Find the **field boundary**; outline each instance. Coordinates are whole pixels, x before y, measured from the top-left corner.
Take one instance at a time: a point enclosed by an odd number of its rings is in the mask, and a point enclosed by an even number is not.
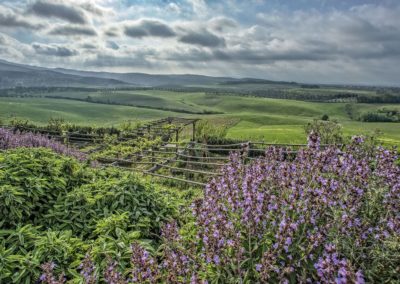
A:
[[[173,180],[199,186],[203,186],[212,178],[220,176],[220,169],[229,163],[231,153],[237,153],[244,162],[250,162],[264,156],[267,147],[287,148],[285,155],[296,155],[299,148],[308,146],[305,144],[268,143],[263,141],[249,141],[226,144],[207,144],[196,141],[195,128],[198,119],[194,119],[174,117],[168,117],[146,123],[130,132],[118,137],[119,142],[134,140],[147,135],[154,137],[163,137],[162,144],[156,147],[145,148],[127,158],[100,157],[95,160],[104,167],[115,167],[159,178]],[[3,126],[15,131],[39,133],[68,145],[75,147],[90,145],[99,146],[86,153],[92,154],[102,150],[105,146],[104,141],[104,136],[74,132],[58,132],[42,128]],[[179,136],[183,128],[192,125],[192,139],[188,142],[179,142]],[[320,147],[326,147],[331,145],[324,144]]]

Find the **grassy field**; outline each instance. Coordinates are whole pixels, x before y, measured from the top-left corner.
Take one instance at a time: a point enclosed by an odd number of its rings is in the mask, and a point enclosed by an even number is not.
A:
[[[211,95],[203,92],[177,92],[154,90],[136,90],[132,91],[63,92],[58,92],[42,94],[33,94],[42,97],[26,98],[0,98],[0,118],[4,121],[13,116],[29,119],[38,123],[46,123],[50,117],[62,118],[73,123],[103,125],[115,125],[128,120],[147,120],[156,119],[168,116],[193,117],[211,120],[217,124],[224,124],[228,121],[233,123],[229,123],[228,137],[235,138],[270,141],[282,143],[286,142],[299,143],[305,142],[303,126],[314,119],[326,114],[332,119],[338,120],[343,126],[345,135],[368,134],[379,128],[383,133],[382,139],[385,143],[400,145],[400,123],[367,123],[351,120],[345,110],[345,103],[319,103],[289,100],[248,97]],[[376,110],[384,107],[399,109],[400,105],[355,104],[356,112],[361,113]],[[85,99],[89,96],[94,99],[107,102],[130,105],[132,106],[92,103],[74,100],[43,98],[43,96],[65,97],[79,99]],[[214,112],[220,114],[198,114],[202,112]],[[160,110],[163,108],[176,111]]]
[[[51,118],[63,118],[67,121],[78,124],[108,125],[106,126],[116,125],[124,121],[133,120],[150,120],[176,115],[175,113],[157,110],[115,105],[98,104],[78,101],[41,98],[0,98],[0,119],[7,122],[12,116],[31,120],[37,123],[45,123]]]

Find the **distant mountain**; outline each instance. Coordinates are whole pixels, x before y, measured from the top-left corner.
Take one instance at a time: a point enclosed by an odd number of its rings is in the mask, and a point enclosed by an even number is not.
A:
[[[208,76],[187,74],[177,75],[163,75],[139,73],[120,73],[102,72],[84,71],[60,68],[46,68],[21,64],[12,63],[4,60],[0,60],[0,88],[9,88],[18,86],[31,87],[118,87],[141,86],[146,87],[169,86],[186,86],[207,85],[211,86],[233,84],[268,84],[279,83],[294,84],[289,82],[278,82],[266,80],[250,78],[244,78],[240,79],[228,77],[214,77]]]
[[[114,79],[130,84],[145,86],[166,86],[164,85],[173,86],[203,85],[212,85],[231,80],[235,80],[234,78],[226,77],[215,77],[199,75],[184,74],[182,75],[163,75],[140,73],[117,73],[103,72],[81,71],[74,70],[68,69],[56,68],[55,71],[65,74],[75,75],[87,77],[108,78]]]
[[[85,77],[81,76],[66,74],[54,71],[49,69],[26,65],[10,63],[6,61],[0,60],[0,88],[10,88],[18,86],[31,87],[47,87],[51,86],[64,87],[111,87],[130,86],[127,83],[110,78]]]
[[[243,79],[227,80],[221,83],[221,85],[231,85],[250,84],[262,84],[260,85],[271,84],[290,85],[294,85],[299,84],[295,82],[281,81],[275,81],[262,79],[250,78],[241,78]]]

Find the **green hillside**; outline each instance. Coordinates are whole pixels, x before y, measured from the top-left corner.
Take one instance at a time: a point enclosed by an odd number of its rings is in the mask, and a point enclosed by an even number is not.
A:
[[[224,124],[229,121],[230,128],[226,136],[233,138],[260,140],[265,140],[271,142],[291,142],[296,143],[305,142],[303,126],[314,119],[320,119],[325,113],[331,120],[336,119],[342,124],[346,135],[363,134],[371,133],[377,129],[383,132],[382,140],[386,143],[400,145],[400,124],[384,122],[368,123],[355,120],[350,118],[346,108],[347,103],[322,103],[291,100],[209,94],[202,92],[177,92],[161,90],[120,90],[116,91],[83,91],[75,92],[71,91],[40,93],[33,93],[28,96],[16,98],[0,97],[0,118],[5,121],[14,116],[31,120],[37,123],[45,123],[52,117],[63,118],[68,121],[79,124],[110,125],[115,125],[128,120],[151,120],[169,116],[194,117],[211,120],[217,124]],[[399,104],[370,104],[354,103],[353,108],[356,115],[384,108],[393,109],[399,109]]]

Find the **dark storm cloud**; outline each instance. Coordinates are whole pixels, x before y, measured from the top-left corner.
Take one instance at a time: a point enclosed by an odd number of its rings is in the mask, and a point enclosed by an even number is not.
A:
[[[87,36],[95,36],[98,34],[97,33],[94,29],[90,27],[80,26],[58,26],[60,27],[56,27],[49,32],[49,34],[53,35],[72,36],[84,35]]]
[[[61,57],[68,57],[73,56],[79,54],[76,50],[61,46],[55,45],[48,45],[36,43],[33,43],[32,46],[36,52],[36,53],[44,55],[47,55]]]
[[[202,30],[200,31],[190,31],[186,34],[180,37],[179,40],[180,42],[188,44],[204,46],[205,47],[212,47],[225,46],[225,42],[224,38],[217,36],[216,35],[211,33],[206,30]]]
[[[16,27],[20,27],[30,29],[38,29],[40,28],[44,26],[39,24],[34,23],[22,18],[11,10],[3,8],[4,7],[0,6],[0,26],[3,27],[7,27],[11,28]]]
[[[69,5],[65,4],[61,2],[50,2],[42,0],[39,0],[34,3],[30,7],[28,11],[35,14],[39,16],[49,17],[53,17],[61,19],[72,23],[83,24],[87,22],[85,15],[81,10]]]
[[[176,35],[173,29],[167,25],[160,21],[154,20],[149,20],[145,19],[133,24],[127,25],[125,26],[124,31],[125,35],[130,37],[137,38],[149,36],[158,37],[172,37]]]

